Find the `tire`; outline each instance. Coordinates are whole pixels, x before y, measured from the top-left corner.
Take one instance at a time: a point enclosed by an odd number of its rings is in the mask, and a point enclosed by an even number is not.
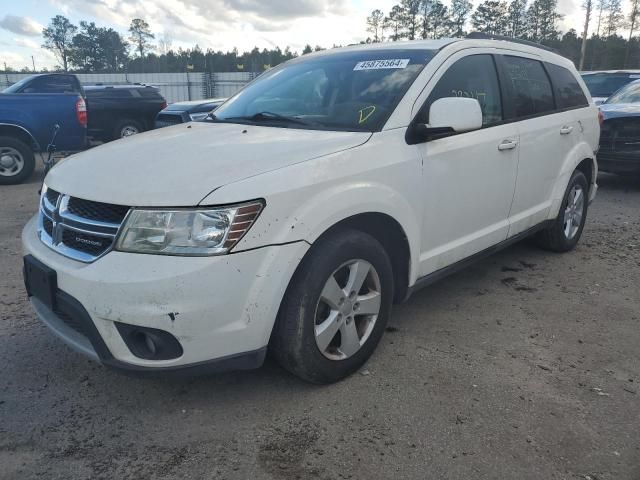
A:
[[[393,297],[393,275],[390,259],[381,244],[372,236],[356,230],[342,229],[319,240],[303,260],[291,281],[281,305],[270,343],[270,350],[278,362],[288,371],[309,382],[321,384],[335,382],[348,376],[359,369],[373,353],[383,333],[390,314]],[[368,272],[362,287],[355,296],[348,291],[353,279],[362,277],[361,272]],[[363,314],[364,310],[374,312],[376,305],[379,301],[378,315]]]
[[[588,182],[584,174],[580,171],[576,170],[572,175],[566,190],[557,218],[553,221],[552,225],[539,233],[536,238],[538,245],[543,248],[551,251],[563,253],[573,250],[577,244],[581,236],[585,223],[587,217],[589,188]],[[581,192],[577,204],[574,200],[577,191]]]
[[[31,176],[35,167],[35,161],[34,154],[29,145],[20,140],[13,137],[4,136],[0,136],[0,185],[8,185],[21,183]]]
[[[124,119],[117,121],[113,131],[113,140],[123,138],[144,132],[144,128],[142,124],[138,121],[131,119]]]

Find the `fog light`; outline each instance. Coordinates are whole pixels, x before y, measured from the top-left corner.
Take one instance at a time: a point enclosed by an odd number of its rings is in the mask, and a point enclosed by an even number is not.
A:
[[[118,322],[114,322],[125,343],[133,355],[139,358],[150,360],[166,360],[178,358],[183,354],[183,350],[180,344],[176,338],[168,332],[158,329],[131,325]]]

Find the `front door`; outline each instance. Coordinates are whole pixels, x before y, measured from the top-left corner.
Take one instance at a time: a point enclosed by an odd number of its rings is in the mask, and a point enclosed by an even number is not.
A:
[[[509,228],[508,218],[513,198],[518,166],[519,144],[518,132],[514,124],[503,124],[503,108],[495,61],[492,54],[468,54],[460,53],[449,58],[434,77],[435,85],[418,113],[417,122],[428,123],[428,111],[432,102],[443,97],[459,96],[476,98],[481,105],[483,116],[483,129],[437,139],[418,145],[423,161],[423,218],[420,274],[424,276],[481,251],[506,239]]]

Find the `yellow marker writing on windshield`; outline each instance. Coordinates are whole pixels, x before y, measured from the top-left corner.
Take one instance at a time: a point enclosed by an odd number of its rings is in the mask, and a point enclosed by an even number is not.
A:
[[[375,111],[377,107],[373,106],[369,106],[359,110],[359,124],[361,124],[367,121]]]

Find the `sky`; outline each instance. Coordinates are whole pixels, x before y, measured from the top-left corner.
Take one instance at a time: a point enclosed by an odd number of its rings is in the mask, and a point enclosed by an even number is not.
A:
[[[32,55],[37,69],[54,67],[57,63],[52,54],[40,46],[43,42],[41,31],[53,16],[63,14],[76,24],[83,20],[93,21],[99,26],[114,28],[126,38],[128,26],[133,18],[143,18],[149,23],[157,40],[169,41],[173,48],[187,48],[197,44],[203,49],[230,50],[236,47],[242,52],[254,48],[288,47],[299,52],[308,44],[328,47],[359,42],[367,37],[365,18],[373,9],[378,8],[387,13],[398,0],[24,0],[18,1],[0,0],[0,62],[17,69],[32,66]],[[560,26],[563,31],[574,28],[581,33],[583,20],[579,0],[559,0],[559,11],[566,16]],[[476,5],[481,0],[473,0]]]

